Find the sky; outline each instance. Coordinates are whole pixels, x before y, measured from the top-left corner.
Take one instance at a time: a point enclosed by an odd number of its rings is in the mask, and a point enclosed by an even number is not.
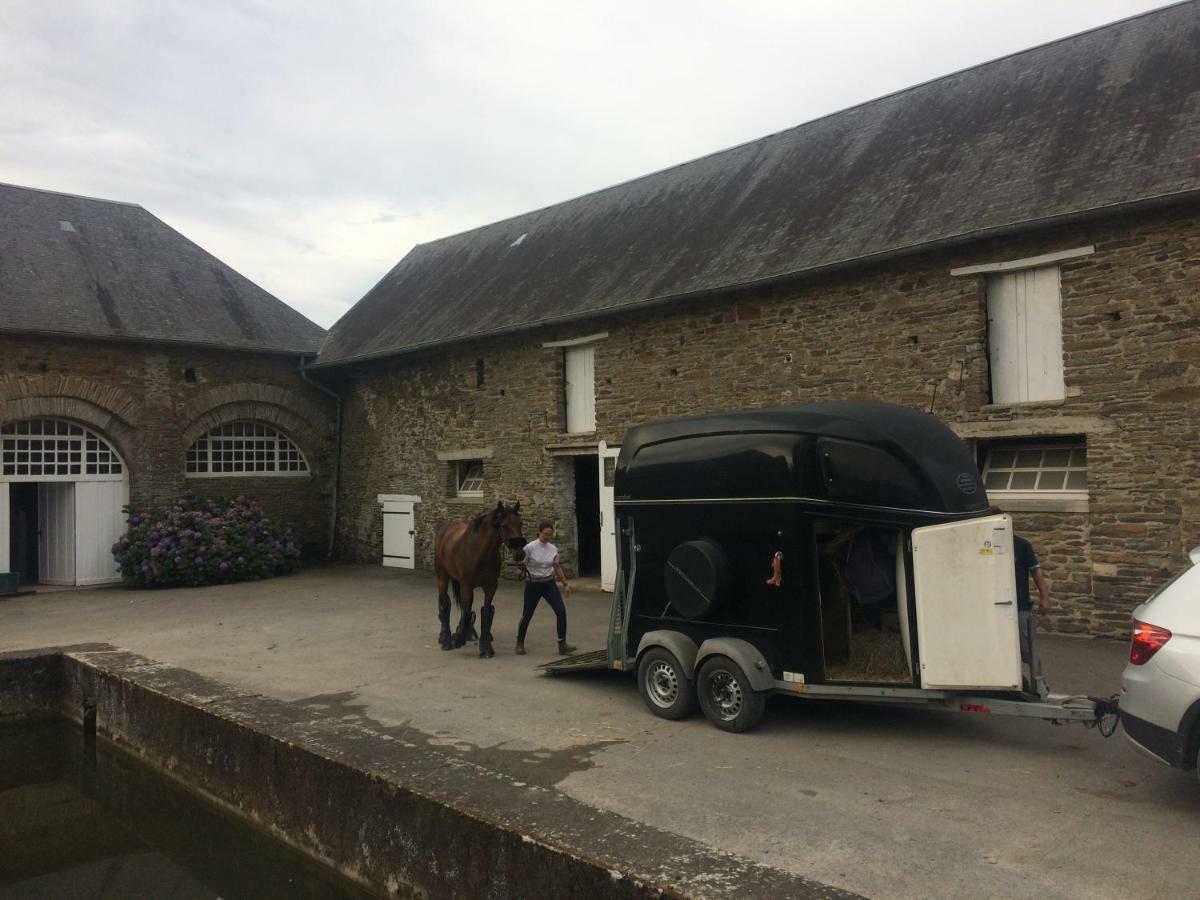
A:
[[[938,76],[1167,4],[1159,0],[808,0],[541,2],[375,2],[107,0],[5,0],[0,50],[0,182],[138,203],[315,322],[327,328],[415,245],[557,202],[775,132]]]

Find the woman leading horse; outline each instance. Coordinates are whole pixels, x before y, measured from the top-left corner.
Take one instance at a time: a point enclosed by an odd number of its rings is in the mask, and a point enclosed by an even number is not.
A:
[[[478,587],[483,589],[484,597],[480,618],[479,655],[484,658],[494,657],[491,628],[494,612],[493,600],[501,571],[501,544],[508,545],[515,562],[523,561],[525,541],[519,503],[507,507],[501,500],[493,511],[463,521],[446,524],[438,529],[435,540],[435,569],[438,585],[439,644],[442,650],[459,648],[466,644],[475,617],[472,611],[474,590]],[[453,588],[461,616],[453,635],[449,628],[450,612],[449,586]]]

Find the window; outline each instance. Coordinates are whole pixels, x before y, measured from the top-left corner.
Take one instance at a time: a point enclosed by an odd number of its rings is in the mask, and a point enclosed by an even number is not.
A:
[[[483,493],[483,464],[481,460],[459,460],[454,463],[455,469],[455,495],[462,497],[481,497]]]
[[[1059,270],[1056,265],[990,275],[987,281],[988,334],[992,403],[1009,404],[1063,399],[1065,395]]]
[[[299,450],[289,438],[268,425],[249,421],[238,421],[216,427],[196,441],[186,453],[185,464],[185,477],[266,476],[303,476],[309,473],[308,464]]]
[[[62,420],[46,419],[31,419],[0,425],[0,477],[14,481],[55,480],[120,480],[123,476],[123,465],[119,456],[105,440],[84,426]]]
[[[566,418],[567,433],[578,434],[595,432],[596,426],[595,395],[595,344],[564,347],[564,367]]]
[[[983,469],[984,484],[989,495],[1008,496],[1024,495],[1045,496],[1087,496],[1087,466],[1086,447],[1083,442],[1066,443],[1028,444],[998,444],[987,447]]]

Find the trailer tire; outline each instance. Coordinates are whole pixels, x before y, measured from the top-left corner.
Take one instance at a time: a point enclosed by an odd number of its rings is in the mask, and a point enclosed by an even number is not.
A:
[[[673,653],[662,647],[651,647],[642,657],[638,666],[638,682],[639,690],[646,705],[653,714],[664,719],[677,720],[685,718],[694,712],[698,704],[694,682],[686,676],[684,667]]]
[[[743,669],[728,656],[715,655],[706,659],[700,669],[697,679],[697,691],[700,705],[707,719],[719,729],[731,732],[744,732],[755,726],[761,719],[765,709],[766,693],[755,691]]]

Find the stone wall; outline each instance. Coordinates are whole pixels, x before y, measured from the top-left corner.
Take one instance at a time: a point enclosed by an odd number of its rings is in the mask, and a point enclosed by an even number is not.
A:
[[[1126,634],[1130,609],[1184,563],[1187,548],[1200,542],[1200,471],[1195,452],[1200,394],[1200,233],[1195,205],[1072,225],[807,279],[782,287],[678,304],[333,370],[344,398],[342,510],[337,537],[342,554],[360,560],[379,560],[382,527],[376,493],[417,493],[417,565],[428,568],[435,525],[481,506],[451,498],[447,465],[436,454],[484,447],[487,500],[521,498],[530,519],[546,516],[559,521],[559,542],[569,565],[573,557],[573,473],[567,455],[603,440],[618,444],[627,426],[650,419],[761,405],[837,398],[879,399],[934,411],[968,440],[1051,435],[1083,436],[1088,444],[1090,494],[1087,511],[1035,512],[1013,509],[1019,529],[1033,539],[1053,584],[1050,626],[1059,630]],[[1067,399],[1052,403],[994,407],[989,401],[985,284],[982,276],[951,277],[950,268],[1026,257],[1093,244],[1097,253],[1061,264]],[[597,432],[586,437],[563,434],[562,351],[542,343],[607,331],[596,351]],[[476,360],[484,359],[484,384],[477,385]]]
[[[111,442],[128,464],[132,506],[148,508],[171,503],[187,491],[207,496],[246,495],[262,503],[270,515],[294,523],[301,540],[312,553],[322,551],[327,540],[332,486],[334,401],[299,378],[298,357],[173,346],[0,334],[0,422],[44,416],[67,418],[90,425]],[[237,419],[254,419],[276,426],[295,442],[308,461],[312,474],[298,478],[266,477],[184,478],[184,451],[208,428]]]

